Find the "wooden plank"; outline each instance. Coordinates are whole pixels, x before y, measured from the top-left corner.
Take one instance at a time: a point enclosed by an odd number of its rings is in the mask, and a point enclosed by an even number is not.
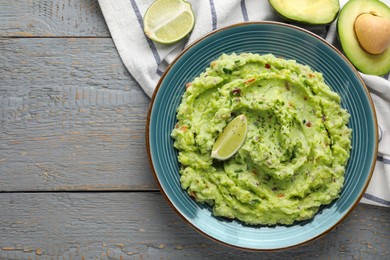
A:
[[[70,36],[88,36],[109,37],[110,35],[106,25],[97,0],[70,0],[66,1],[58,0],[42,0],[38,1],[24,0],[15,0],[13,1],[2,1],[0,11],[0,37],[47,37]]]
[[[2,65],[0,69],[0,191],[72,190],[134,190],[157,189],[147,160],[145,142],[145,127],[147,110],[150,101],[122,64],[111,39],[102,38],[94,39],[32,38],[0,39],[0,48],[2,52]]]
[[[316,259],[320,257],[328,259],[389,259],[390,251],[390,222],[388,209],[365,205],[359,205],[343,223],[324,237],[306,245],[286,251],[267,253],[254,253],[230,248],[219,244],[204,237],[188,226],[168,205],[160,193],[141,192],[133,193],[112,192],[86,193],[6,193],[0,194],[0,259],[123,259],[258,259],[262,257],[269,259]]]

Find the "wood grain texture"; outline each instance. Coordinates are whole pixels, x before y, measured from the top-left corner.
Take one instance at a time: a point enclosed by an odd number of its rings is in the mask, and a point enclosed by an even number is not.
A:
[[[0,39],[0,47],[2,55],[2,65],[0,69],[0,191],[69,190],[134,190],[157,189],[148,164],[145,143],[145,128],[149,99],[128,72],[122,64],[111,39],[99,38],[95,39],[31,38]]]
[[[169,206],[157,189],[146,158],[144,131],[149,100],[122,64],[108,31],[96,0],[0,0],[0,52],[1,56],[0,77],[0,259],[319,259],[390,259],[390,209],[360,204],[343,223],[323,238],[294,249],[273,253],[252,253],[225,247],[202,236],[187,225]],[[120,192],[89,192],[115,190]]]
[[[0,0],[0,37],[47,37],[70,36],[85,36],[106,37],[110,36],[103,17],[97,0],[69,0],[65,1],[61,0],[15,0],[11,1],[5,0]]]
[[[226,247],[204,237],[188,226],[168,205],[159,192],[151,193],[121,193],[101,193],[13,193],[0,194],[0,259],[80,259],[227,259],[299,259],[326,259],[390,259],[390,226],[389,211],[384,211],[375,206],[360,205],[344,223],[322,238],[303,246],[286,251],[261,253],[243,251]]]

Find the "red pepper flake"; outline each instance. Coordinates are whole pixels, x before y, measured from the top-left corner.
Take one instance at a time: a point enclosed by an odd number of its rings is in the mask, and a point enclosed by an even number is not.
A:
[[[184,132],[186,131],[188,127],[185,125],[181,127],[180,130]]]
[[[285,194],[279,193],[281,194],[277,194],[277,197],[281,198],[285,196]]]
[[[307,75],[311,78],[315,78],[315,75],[311,73],[310,73]]]
[[[304,96],[304,100],[307,101],[308,99],[308,97],[306,96]]]
[[[250,83],[256,80],[255,78],[251,78],[247,80],[243,83],[246,84]]]
[[[307,127],[311,127],[312,125],[312,124],[309,120],[306,124]]]
[[[195,199],[197,199],[196,193],[192,191],[188,194]]]
[[[185,86],[187,90],[192,84],[191,82],[188,83],[187,82]]]
[[[268,69],[272,68],[271,67],[271,65],[267,63],[266,65],[265,63],[265,68]]]
[[[179,128],[179,124],[177,123],[175,126],[176,129]]]
[[[239,88],[236,88],[232,90],[232,94],[236,96],[240,95],[241,91]]]

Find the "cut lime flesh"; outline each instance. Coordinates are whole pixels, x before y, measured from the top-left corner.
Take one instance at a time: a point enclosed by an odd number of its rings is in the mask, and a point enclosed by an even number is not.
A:
[[[247,131],[247,119],[245,115],[239,115],[230,122],[228,124],[221,133],[215,142],[212,149],[211,157],[220,160],[225,160],[231,157],[240,149],[244,142],[246,137]]]
[[[148,9],[144,17],[144,32],[149,38],[157,42],[165,44],[173,43],[179,41],[190,33],[194,25],[195,21],[194,14],[192,10],[191,4],[182,0],[156,0]]]

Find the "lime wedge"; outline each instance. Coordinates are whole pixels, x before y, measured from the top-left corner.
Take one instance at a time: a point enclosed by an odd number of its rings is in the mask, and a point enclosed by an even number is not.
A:
[[[149,38],[159,43],[168,44],[176,42],[188,35],[191,31],[195,22],[194,14],[190,3],[182,0],[156,0],[147,10],[144,17],[144,32]]]
[[[234,155],[240,148],[243,144],[245,140],[247,132],[247,119],[245,115],[239,115],[230,122],[228,124],[221,133],[214,144],[211,153],[211,157],[220,160],[224,160],[228,159]]]

